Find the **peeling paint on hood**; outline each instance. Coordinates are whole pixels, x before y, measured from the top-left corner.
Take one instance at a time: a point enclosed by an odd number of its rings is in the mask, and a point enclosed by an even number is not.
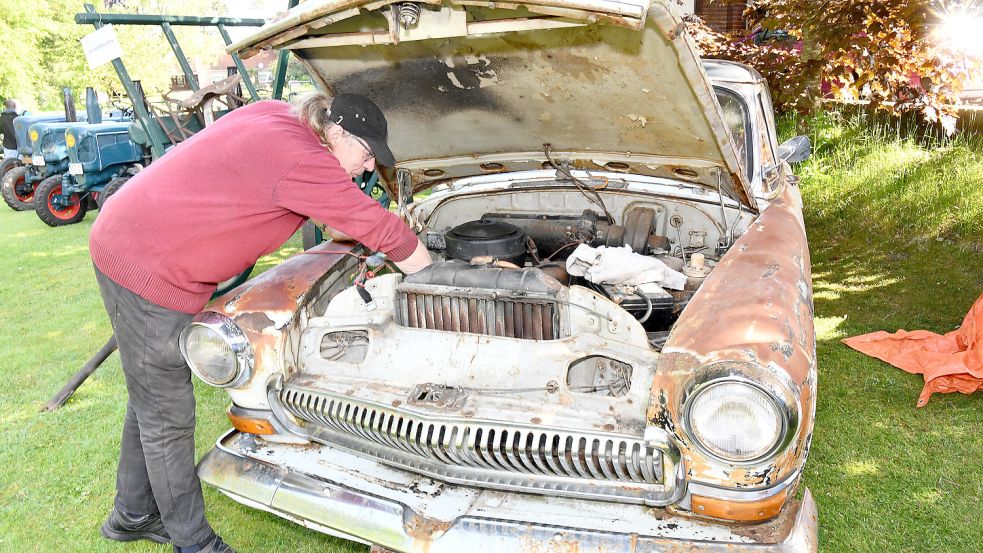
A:
[[[711,87],[693,47],[666,3],[565,0],[537,1],[518,10],[514,4],[471,2],[466,6],[447,1],[440,6],[424,4],[419,26],[413,33],[391,25],[392,9],[387,2],[309,2],[229,48],[247,54],[263,47],[277,46],[292,49],[328,93],[361,93],[373,99],[388,117],[389,143],[401,166],[412,170],[416,181],[427,170],[439,177],[459,177],[486,173],[481,164],[519,157],[530,165],[545,162],[544,144],[549,143],[557,158],[576,164],[598,160],[639,165],[638,172],[673,166],[702,167],[693,181],[742,199],[749,207],[750,190]],[[514,162],[503,167],[506,171],[520,169]]]

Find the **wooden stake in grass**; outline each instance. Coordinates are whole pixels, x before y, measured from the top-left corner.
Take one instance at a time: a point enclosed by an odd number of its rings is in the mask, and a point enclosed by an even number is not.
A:
[[[117,345],[115,335],[112,335],[105,345],[70,379],[60,391],[56,394],[44,405],[43,410],[48,411],[53,411],[61,407],[95,370],[117,349]]]

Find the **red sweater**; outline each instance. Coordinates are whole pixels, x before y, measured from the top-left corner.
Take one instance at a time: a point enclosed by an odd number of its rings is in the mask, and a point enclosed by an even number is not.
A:
[[[159,306],[186,313],[196,313],[207,303],[218,282],[231,278],[283,244],[309,217],[326,223],[398,262],[406,258],[416,249],[417,237],[401,220],[360,191],[333,155],[327,152],[311,130],[300,122],[285,102],[265,101],[239,108],[184,142],[131,179],[103,207],[90,233],[90,252],[94,263],[108,278]]]

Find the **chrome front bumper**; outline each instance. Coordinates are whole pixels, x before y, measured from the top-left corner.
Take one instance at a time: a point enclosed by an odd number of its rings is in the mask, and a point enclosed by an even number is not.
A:
[[[252,436],[231,430],[199,462],[200,478],[243,504],[264,510],[321,532],[398,551],[459,552],[480,543],[482,551],[554,551],[609,552],[676,551],[683,547],[696,547],[699,551],[810,552],[817,551],[817,514],[811,493],[806,489],[800,502],[767,524],[738,526],[717,524],[672,515],[661,509],[618,503],[507,492],[449,484],[385,466],[373,460],[331,446],[273,444],[255,440]]]

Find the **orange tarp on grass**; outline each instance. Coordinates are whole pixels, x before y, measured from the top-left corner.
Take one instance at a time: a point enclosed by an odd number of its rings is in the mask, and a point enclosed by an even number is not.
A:
[[[900,330],[893,334],[881,331],[848,338],[841,340],[848,346],[868,355],[875,357],[913,374],[924,374],[925,385],[918,399],[917,407],[925,406],[933,393],[961,392],[967,395],[983,388],[983,294],[976,301],[964,319],[961,328],[943,335],[923,330],[910,331]]]

